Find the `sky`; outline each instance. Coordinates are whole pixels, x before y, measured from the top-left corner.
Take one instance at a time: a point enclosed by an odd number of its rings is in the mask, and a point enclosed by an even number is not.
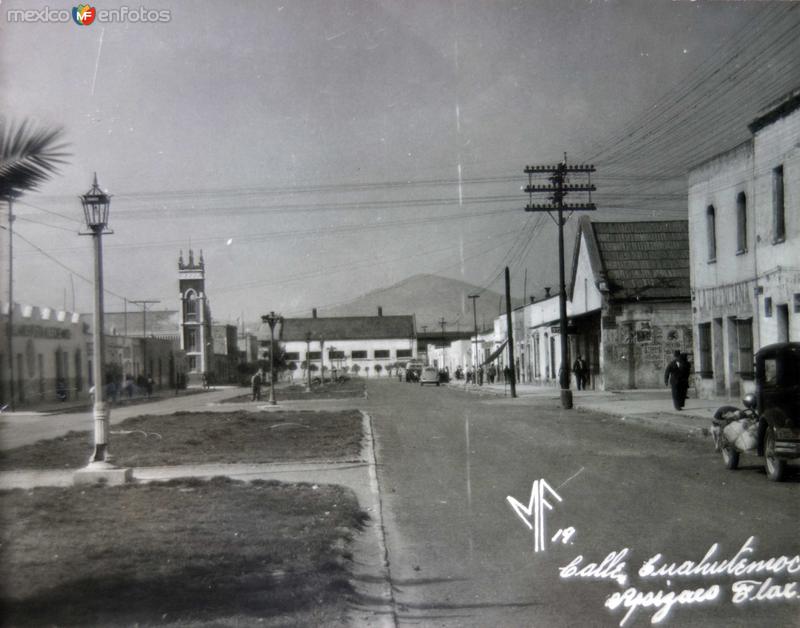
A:
[[[44,7],[72,9],[70,3],[0,2],[0,111],[7,120],[63,128],[71,156],[56,177],[15,204],[14,295],[18,302],[91,311],[91,240],[78,236],[82,215],[78,196],[90,188],[94,171],[112,197],[110,227],[114,233],[104,238],[106,309],[122,311],[124,300],[159,299],[158,309],[178,307],[177,261],[180,250],[203,250],[213,317],[221,321],[256,320],[270,309],[288,315],[304,315],[420,273],[435,273],[501,291],[503,266],[510,265],[514,294],[522,297],[557,284],[556,226],[546,215],[525,213],[524,165],[586,161],[611,147],[719,51],[776,10],[772,2],[577,1],[263,1],[126,3],[129,8],[169,11],[166,22],[8,23],[8,10]],[[686,218],[685,198],[675,192],[659,197],[648,182],[653,194],[615,195],[593,215],[594,219]],[[617,155],[598,161],[598,184],[613,171],[612,185],[642,174]],[[569,247],[578,215],[567,222]],[[111,2],[93,5],[98,11],[123,6]],[[741,138],[715,135],[723,145]],[[747,118],[735,122],[746,132]]]

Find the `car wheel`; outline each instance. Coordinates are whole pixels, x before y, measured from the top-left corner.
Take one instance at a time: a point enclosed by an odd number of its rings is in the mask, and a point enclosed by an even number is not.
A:
[[[723,445],[721,449],[722,457],[724,462],[727,469],[732,470],[737,469],[739,462],[740,455],[739,452],[729,445]]]
[[[775,450],[775,433],[773,427],[767,427],[765,438],[765,447],[764,449],[766,473],[769,480],[777,482],[782,481],[786,474],[786,468],[787,464],[786,460],[776,457]]]

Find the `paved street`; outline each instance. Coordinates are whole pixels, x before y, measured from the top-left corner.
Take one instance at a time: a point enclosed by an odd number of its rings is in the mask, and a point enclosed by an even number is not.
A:
[[[726,575],[644,579],[637,572],[643,562],[661,552],[666,562],[700,561],[715,542],[720,546],[711,560],[731,559],[752,535],[755,552],[742,554],[754,560],[800,554],[797,522],[800,512],[797,481],[780,484],[767,482],[758,459],[746,459],[742,471],[727,472],[708,440],[666,435],[600,415],[562,411],[551,401],[532,398],[529,404],[508,404],[503,398],[478,397],[459,390],[371,381],[367,409],[373,416],[392,579],[400,626],[618,626],[626,611],[604,609],[606,597],[633,585],[643,592],[719,587],[714,601],[674,607],[662,625],[713,626],[800,626],[800,601],[731,602],[731,585],[737,578]],[[527,506],[533,481],[544,478],[564,501],[545,495],[554,509],[545,513],[546,551],[534,552],[534,536],[505,499],[509,494]],[[627,548],[626,588],[607,579],[560,579],[558,570],[579,555],[599,564],[610,552]],[[647,625],[658,608],[639,610],[624,625]],[[556,530],[575,527],[571,546],[549,542]],[[782,584],[800,579],[784,572],[772,578]],[[769,573],[738,578],[765,581]]]
[[[708,439],[691,430],[666,433],[652,428],[677,419],[664,413],[664,402],[623,399],[619,404],[583,397],[583,411],[561,411],[554,391],[527,394],[513,400],[488,391],[468,392],[460,387],[424,387],[374,378],[368,382],[368,399],[286,403],[286,407],[340,408],[357,406],[372,415],[384,527],[399,626],[618,626],[627,610],[603,608],[607,598],[632,586],[645,593],[719,588],[711,602],[673,607],[662,626],[800,626],[800,602],[780,600],[732,603],[731,585],[738,580],[767,580],[779,585],[800,580],[798,573],[758,574],[746,576],[640,577],[637,570],[651,557],[662,553],[664,563],[699,562],[715,542],[720,546],[709,562],[733,558],[752,535],[752,551],[739,554],[755,561],[800,554],[797,531],[800,506],[797,471],[786,484],[767,482],[759,459],[744,457],[742,470],[727,472]],[[4,448],[77,429],[91,429],[91,416],[86,413],[55,415],[4,415],[1,441]],[[208,405],[240,391],[222,390],[113,410],[113,423],[132,415],[195,409],[231,410],[228,404]],[[544,479],[559,497],[545,491],[543,497],[554,509],[544,511],[544,551],[535,552],[534,535],[505,499],[509,495],[528,507],[533,481]],[[625,549],[625,587],[607,577],[560,579],[558,570],[583,555],[582,567]],[[605,412],[646,409],[651,422],[643,426],[589,410],[590,402]],[[624,625],[647,625],[658,607],[638,610]],[[575,528],[569,544],[550,541],[559,529]],[[682,416],[683,426],[706,422],[701,416]],[[707,404],[694,399],[697,415],[708,411]]]

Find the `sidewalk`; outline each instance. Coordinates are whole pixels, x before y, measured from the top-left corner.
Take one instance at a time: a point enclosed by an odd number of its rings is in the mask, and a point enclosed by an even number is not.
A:
[[[705,437],[710,435],[711,418],[716,410],[723,405],[742,406],[739,399],[687,399],[684,409],[680,411],[674,409],[669,388],[612,391],[573,390],[573,407],[578,411],[599,413],[619,418],[620,420],[643,425],[660,432]],[[495,402],[519,405],[532,405],[544,401],[560,404],[560,392],[558,388],[522,383],[516,385],[517,399],[510,398],[510,387],[502,383],[486,384],[478,386],[451,383],[449,387],[462,389],[473,394],[495,394]]]

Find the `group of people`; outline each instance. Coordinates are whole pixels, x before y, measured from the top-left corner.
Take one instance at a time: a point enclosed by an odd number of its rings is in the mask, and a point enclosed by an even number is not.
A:
[[[679,411],[684,407],[688,392],[691,370],[691,364],[688,359],[688,355],[676,350],[672,359],[665,369],[665,385],[670,385],[674,408]]]

